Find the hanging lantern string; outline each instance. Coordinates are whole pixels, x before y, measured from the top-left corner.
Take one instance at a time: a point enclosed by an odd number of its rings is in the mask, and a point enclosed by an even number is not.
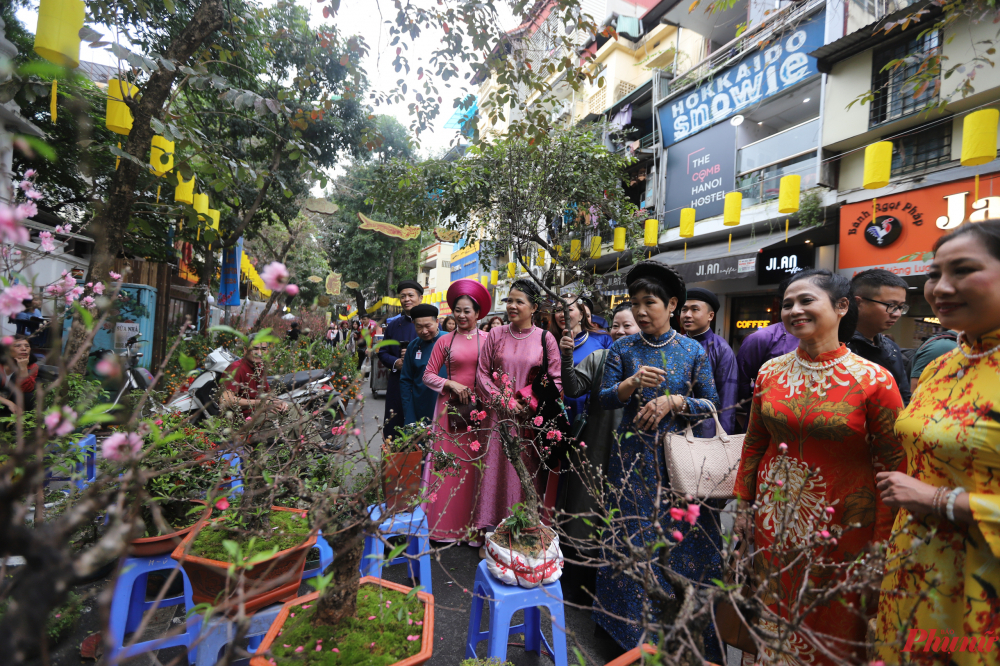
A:
[[[51,121],[54,125],[57,121],[57,79],[53,79],[52,83],[51,92],[50,109]]]

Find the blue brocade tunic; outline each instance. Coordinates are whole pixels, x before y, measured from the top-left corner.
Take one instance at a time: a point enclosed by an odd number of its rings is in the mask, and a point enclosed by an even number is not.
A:
[[[686,522],[674,523],[669,516],[667,503],[657,509],[654,504],[658,476],[666,479],[666,468],[661,440],[667,430],[681,430],[685,424],[666,415],[655,431],[639,431],[633,423],[641,405],[665,393],[684,395],[691,414],[708,413],[708,402],[720,407],[709,358],[700,344],[671,330],[651,342],[658,344],[675,335],[667,345],[657,348],[645,344],[641,335],[631,335],[615,341],[609,349],[600,395],[601,405],[608,410],[624,408],[617,443],[613,443],[606,480],[610,490],[624,489],[620,498],[608,492],[606,510],[619,509],[622,517],[644,517],[626,520],[623,527],[637,545],[643,541],[635,538],[651,525],[652,517],[658,517],[664,525],[673,525],[686,537],[670,554],[671,570],[710,586],[712,578],[722,578],[721,543],[716,512],[703,510],[695,528]],[[643,613],[656,613],[642,586],[622,575],[617,576],[609,565],[598,571],[595,607],[605,609],[614,615],[632,620],[634,625],[595,610],[594,619],[626,650],[638,646],[643,630],[640,624]],[[637,390],[627,403],[622,403],[617,396],[618,385],[637,371],[642,365],[666,369],[669,378],[659,387]],[[723,663],[713,625],[704,632],[706,660]],[[663,590],[673,592],[662,571],[657,568],[656,573]],[[616,554],[606,551],[604,557],[613,561]],[[620,544],[627,536],[622,533],[614,539]],[[646,636],[645,641],[656,642],[656,636]],[[650,531],[647,544],[656,540]],[[625,468],[630,468],[630,479],[625,476]]]
[[[601,349],[609,349],[612,343],[611,335],[601,332],[585,333],[577,336],[575,340],[576,347],[573,352],[573,366],[578,365],[592,353]],[[587,402],[590,396],[590,391],[576,397],[564,397],[564,402],[566,406],[570,423],[572,424],[578,413],[586,412]]]

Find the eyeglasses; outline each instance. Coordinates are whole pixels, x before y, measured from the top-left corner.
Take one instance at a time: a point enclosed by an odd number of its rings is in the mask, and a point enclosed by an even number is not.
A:
[[[888,314],[894,314],[898,312],[902,315],[904,315],[908,312],[910,308],[908,304],[900,304],[887,303],[864,297],[859,297],[863,300],[879,304],[885,306]]]

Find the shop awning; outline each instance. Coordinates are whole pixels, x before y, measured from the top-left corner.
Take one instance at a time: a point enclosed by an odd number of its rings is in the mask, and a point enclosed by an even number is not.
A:
[[[784,233],[776,233],[767,236],[745,237],[734,241],[730,250],[728,241],[700,246],[686,251],[682,249],[663,252],[652,257],[652,261],[669,265],[677,269],[687,283],[733,279],[738,279],[754,275],[756,271],[756,256],[764,249],[785,243]],[[788,235],[789,240],[806,231],[810,228],[799,227],[790,231]]]

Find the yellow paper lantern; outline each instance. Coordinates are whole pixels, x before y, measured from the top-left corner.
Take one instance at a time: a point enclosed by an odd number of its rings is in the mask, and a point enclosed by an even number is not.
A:
[[[195,180],[194,175],[189,181],[185,182],[182,176],[178,173],[177,177],[178,181],[178,184],[175,188],[174,200],[177,202],[193,205],[194,201],[193,200]]]
[[[208,209],[207,214],[211,221],[209,227],[218,231],[220,223],[220,211],[213,209]]]
[[[119,134],[128,135],[133,125],[133,120],[131,111],[123,100],[126,96],[135,98],[139,91],[138,87],[118,79],[109,79],[108,84],[106,108],[106,127],[112,131]]]
[[[81,40],[78,34],[84,25],[85,13],[85,5],[83,0],[40,0],[37,25],[33,50],[40,56],[52,63],[72,69],[79,66],[79,53]]]
[[[174,142],[166,140],[163,136],[155,135],[152,140],[150,159],[153,173],[159,177],[161,177],[173,169],[174,161]]]
[[[742,199],[742,193],[738,192],[730,192],[725,195],[724,212],[724,226],[737,226],[740,222]]]
[[[208,213],[209,207],[209,202],[208,195],[201,193],[196,193],[193,197],[193,205],[194,209],[199,215],[199,219],[205,219]]]
[[[570,261],[578,261],[581,256],[581,241],[577,239],[571,240],[570,255]]]
[[[783,214],[795,213],[799,210],[800,204],[801,175],[788,175],[780,178],[779,195],[779,212]]]
[[[963,121],[963,131],[961,157],[961,165],[966,166],[979,166],[995,160],[997,155],[998,122],[1000,122],[1000,110],[993,108],[984,109],[968,114]]]
[[[867,146],[865,150],[863,185],[864,189],[878,189],[886,186],[890,181],[893,144],[889,141],[882,141]]]
[[[488,276],[484,275],[483,274],[480,278],[480,280],[481,284],[485,287],[489,286]]]
[[[545,262],[545,248],[538,248],[537,254],[536,265],[540,266],[544,266]]]
[[[512,280],[516,274],[516,266],[515,262],[509,262],[507,265],[507,277]]]
[[[626,244],[626,229],[623,227],[619,227],[614,230],[613,249],[616,252],[621,252],[625,250]]]
[[[595,259],[600,258],[602,254],[602,239],[598,236],[594,236],[591,241],[590,258]]]
[[[499,277],[499,273],[498,270],[491,270],[490,275],[490,280],[491,284],[496,285],[498,282]]]
[[[563,249],[562,245],[556,245],[553,247],[555,256],[561,258]]]
[[[690,238],[694,236],[694,229],[696,214],[696,209],[692,208],[682,208],[680,215],[680,219],[679,236],[685,238]]]
[[[658,244],[659,236],[659,223],[657,219],[648,219],[645,221],[644,232],[644,245],[648,247],[656,246]]]

